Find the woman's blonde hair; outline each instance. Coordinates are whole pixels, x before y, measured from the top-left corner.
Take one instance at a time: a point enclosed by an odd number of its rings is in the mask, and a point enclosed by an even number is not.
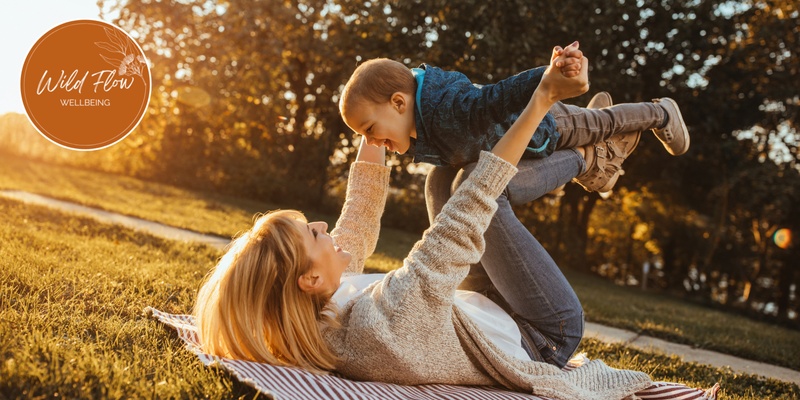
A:
[[[416,82],[412,73],[406,66],[399,62],[384,58],[370,59],[358,66],[349,79],[344,88],[339,102],[339,106],[341,115],[347,115],[348,110],[357,106],[357,102],[368,101],[378,104],[388,102],[394,93],[399,92],[413,95],[416,90]]]
[[[307,222],[302,213],[290,210],[273,211],[256,219],[253,228],[234,240],[226,253],[209,275],[199,291],[194,310],[203,350],[208,353],[223,357],[269,363],[274,365],[295,366],[317,373],[325,373],[335,368],[336,356],[325,343],[319,327],[320,322],[336,326],[332,313],[323,312],[329,300],[305,293],[298,287],[298,278],[308,271],[310,264],[302,235],[294,221]]]

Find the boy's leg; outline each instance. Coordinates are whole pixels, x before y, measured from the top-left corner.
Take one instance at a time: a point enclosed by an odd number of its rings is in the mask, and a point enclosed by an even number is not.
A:
[[[561,136],[557,144],[557,149],[574,148],[601,143],[613,135],[620,133],[642,131],[661,127],[665,121],[666,112],[664,108],[657,104],[648,102],[619,104],[599,109],[591,109],[579,107],[558,102],[549,110],[556,121],[556,127]]]
[[[689,134],[677,103],[673,99],[667,98],[654,99],[652,103],[645,102],[621,104],[596,110],[569,105],[558,102],[550,110],[556,121],[556,128],[561,135],[556,149],[572,148],[597,144],[606,140],[614,135],[651,130],[670,155],[682,155],[688,150],[690,142]]]
[[[583,335],[583,311],[579,300],[568,282],[550,255],[516,217],[511,206],[532,201],[573,178],[585,169],[584,159],[575,150],[557,151],[544,159],[524,159],[518,164],[519,171],[509,184],[505,192],[498,199],[498,209],[485,235],[486,247],[481,263],[495,288],[510,309],[513,317],[517,320],[528,345],[533,348],[529,350],[531,357],[563,367],[577,348]],[[456,184],[462,183],[473,167],[468,165],[456,179]]]

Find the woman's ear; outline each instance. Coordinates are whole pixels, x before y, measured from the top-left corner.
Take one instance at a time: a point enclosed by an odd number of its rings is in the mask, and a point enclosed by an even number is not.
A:
[[[408,100],[407,102],[406,94],[401,92],[396,92],[391,96],[390,100],[392,104],[393,108],[395,108],[400,114],[404,113],[408,105]]]
[[[308,272],[302,275],[298,279],[298,285],[302,291],[306,293],[313,294],[318,293],[323,283],[323,279],[312,271],[308,271]]]

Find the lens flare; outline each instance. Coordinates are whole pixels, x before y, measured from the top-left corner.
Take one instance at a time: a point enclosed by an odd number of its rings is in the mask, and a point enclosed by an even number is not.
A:
[[[199,87],[191,86],[182,86],[177,89],[177,101],[184,104],[195,107],[203,107],[207,105],[211,102],[211,97],[209,93]]]
[[[792,243],[792,234],[790,230],[785,228],[775,231],[773,238],[774,242],[778,247],[782,249],[786,249],[790,247]]]

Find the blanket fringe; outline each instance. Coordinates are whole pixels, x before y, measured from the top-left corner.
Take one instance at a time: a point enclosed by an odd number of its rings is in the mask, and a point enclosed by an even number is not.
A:
[[[715,383],[715,385],[709,389],[705,391],[704,395],[704,399],[711,400],[716,400],[717,398],[717,394],[720,389],[720,387],[719,383]]]

